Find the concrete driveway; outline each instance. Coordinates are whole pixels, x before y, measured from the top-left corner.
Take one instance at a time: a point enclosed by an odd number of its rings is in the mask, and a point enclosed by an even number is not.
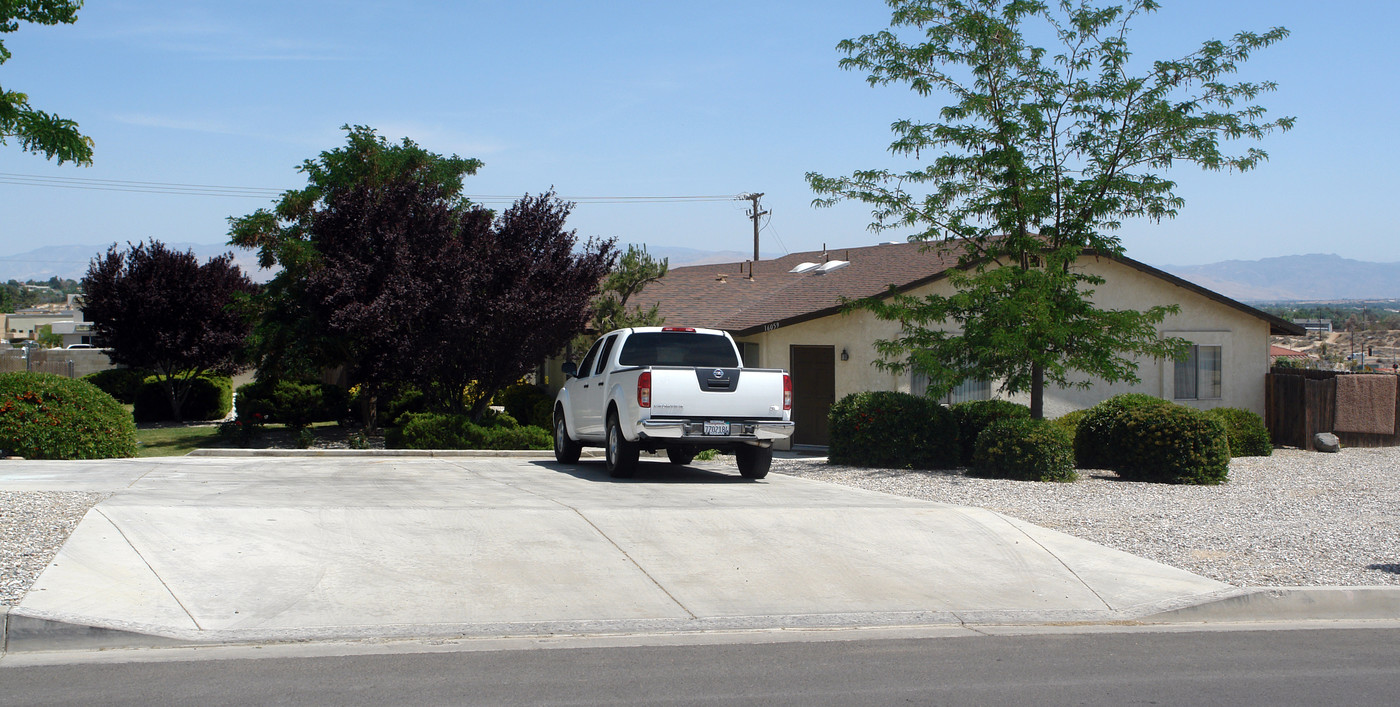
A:
[[[644,461],[635,480],[610,480],[599,460],[566,467],[544,460],[476,458],[180,458],[99,462],[9,462],[0,468],[0,488],[115,491],[91,510],[19,606],[10,611],[8,634],[11,651],[26,644],[151,645],[167,641],[226,642],[404,636],[488,636],[1000,622],[1099,621],[1131,618],[1198,602],[1231,588],[1221,583],[984,510],[920,501],[777,475],[753,483],[719,463],[684,468]]]

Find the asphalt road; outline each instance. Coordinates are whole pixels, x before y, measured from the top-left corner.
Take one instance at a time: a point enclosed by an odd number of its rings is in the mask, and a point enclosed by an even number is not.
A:
[[[294,657],[28,666],[0,659],[0,705],[96,704],[111,705],[239,705],[534,704],[557,705],[667,704],[862,705],[905,704],[1233,704],[1238,705],[1395,704],[1400,675],[1400,628],[1363,628],[1160,633],[1135,631],[1050,635],[1045,634],[723,645],[418,653],[340,657]]]

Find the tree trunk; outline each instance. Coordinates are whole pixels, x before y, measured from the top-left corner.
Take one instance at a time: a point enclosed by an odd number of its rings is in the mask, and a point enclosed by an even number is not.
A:
[[[1030,414],[1032,419],[1044,419],[1044,414],[1043,406],[1044,404],[1044,369],[1043,365],[1037,363],[1032,365],[1032,378],[1030,394]]]
[[[362,409],[362,413],[364,424],[364,430],[366,434],[373,434],[377,433],[377,417],[378,385],[365,384],[365,393],[363,396]]]
[[[182,414],[182,400],[176,394],[173,376],[165,376],[161,378],[162,386],[165,390],[169,401],[173,420],[178,423],[183,422]]]

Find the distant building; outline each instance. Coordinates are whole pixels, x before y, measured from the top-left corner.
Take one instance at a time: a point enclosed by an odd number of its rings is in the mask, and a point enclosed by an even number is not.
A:
[[[62,305],[54,304],[28,308],[4,315],[4,338],[16,343],[26,340],[36,340],[41,326],[54,325],[61,322],[73,322],[75,318],[75,310]]]
[[[1328,319],[1293,319],[1292,323],[1303,328],[1310,334],[1329,334],[1333,332],[1332,320]]]

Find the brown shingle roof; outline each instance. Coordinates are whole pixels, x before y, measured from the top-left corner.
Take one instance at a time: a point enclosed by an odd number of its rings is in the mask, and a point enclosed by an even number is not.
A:
[[[672,268],[663,279],[649,285],[632,300],[646,308],[655,302],[668,324],[722,329],[740,336],[838,313],[843,299],[857,299],[881,294],[892,286],[904,292],[941,278],[957,263],[957,251],[941,254],[935,249],[925,250],[923,243],[893,243],[863,247],[799,253],[753,263],[751,279],[748,262],[713,264]],[[1289,333],[1297,327],[1288,322],[1127,258],[1114,258],[1126,265],[1192,290],[1269,322],[1276,333]],[[849,260],[850,266],[822,274],[788,272],[802,262],[822,263],[831,260]]]

